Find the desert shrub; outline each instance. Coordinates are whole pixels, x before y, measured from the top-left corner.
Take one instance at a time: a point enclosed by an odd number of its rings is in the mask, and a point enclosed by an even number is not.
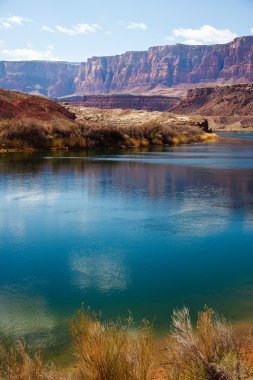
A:
[[[87,143],[86,138],[77,135],[73,135],[68,137],[62,138],[57,138],[52,140],[52,145],[54,149],[60,149],[83,149],[87,148]]]
[[[10,120],[0,120],[0,132],[4,131],[10,127],[12,123],[11,122]]]
[[[173,312],[172,321],[171,336],[169,339],[167,348],[168,366],[168,373],[169,379],[178,380],[239,380],[246,379],[247,368],[242,363],[240,355],[240,349],[235,337],[234,331],[225,319],[219,317],[212,309],[206,308],[198,314],[197,330],[194,332],[189,313],[188,308]]]
[[[31,150],[33,149],[31,145],[27,142],[21,139],[19,139],[15,138],[10,140],[11,139],[8,139],[4,138],[0,140],[0,148],[5,149],[25,150]]]
[[[52,140],[52,147],[57,150],[65,149],[66,147],[65,143],[65,139],[63,138],[56,138]]]
[[[97,129],[91,130],[88,134],[89,140],[93,140],[98,147],[106,147],[119,146],[123,146],[125,142],[124,136],[120,130],[116,129],[110,129],[100,128],[102,129]]]
[[[50,146],[50,141],[48,138],[48,131],[44,124],[36,121],[30,120],[26,122],[12,124],[7,128],[3,131],[1,135],[3,140],[7,140],[11,141],[16,140],[24,141],[30,146],[36,148],[46,148]]]
[[[65,145],[71,149],[85,149],[87,146],[86,138],[83,137],[79,135],[71,135],[70,137],[65,139]]]
[[[162,131],[163,127],[161,123],[156,121],[151,120],[147,122],[146,122],[141,125],[141,129],[143,130],[143,136],[149,139],[151,139],[158,133]]]
[[[18,341],[16,344],[12,344],[5,339],[0,339],[0,379],[9,380],[59,380],[61,379],[57,374],[52,366],[46,366],[43,364],[41,356],[39,352],[32,354],[29,351],[29,349],[26,345],[23,340]]]
[[[145,323],[140,331],[134,333],[129,331],[129,322],[126,326],[120,322],[116,323],[102,323],[99,315],[88,310],[86,312],[82,309],[76,313],[75,317],[70,322],[70,328],[73,338],[73,348],[79,364],[80,375],[91,380],[148,380],[153,358],[153,339],[149,325]]]
[[[73,125],[64,121],[53,121],[50,130],[51,128],[51,135],[55,138],[60,138],[69,137],[73,131]]]

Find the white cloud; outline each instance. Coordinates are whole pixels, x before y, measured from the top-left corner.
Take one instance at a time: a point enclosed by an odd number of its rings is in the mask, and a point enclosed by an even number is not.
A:
[[[8,21],[13,24],[23,25],[23,24],[26,20],[21,16],[12,16],[8,18]]]
[[[13,27],[14,26],[23,26],[26,22],[30,22],[31,20],[27,18],[25,18],[21,16],[14,15],[6,18],[4,17],[0,17],[0,28],[7,29],[9,29]]]
[[[112,35],[112,31],[108,30],[104,33],[107,35]]]
[[[59,60],[59,58],[55,56],[54,55],[53,50],[53,46],[51,45],[47,47],[47,50],[41,51],[30,48],[31,47],[12,49],[4,49],[0,52],[6,57],[3,58],[8,59],[13,59],[18,61],[21,60]]]
[[[251,33],[253,33],[253,26],[250,30]]]
[[[130,22],[127,27],[127,29],[143,30],[146,30],[147,28],[146,24],[145,24],[142,22],[139,23],[135,22]]]
[[[44,31],[51,33],[54,33],[55,31],[53,28],[49,27],[44,25],[44,26],[41,27],[41,30]]]
[[[99,28],[100,30],[101,26],[97,24],[77,24],[75,25],[74,25],[69,28],[58,25],[57,26],[56,28],[59,32],[67,34],[72,36],[82,34],[95,33]]]
[[[172,36],[169,36],[166,38],[169,42],[177,38],[183,38],[183,43],[188,44],[196,45],[207,44],[213,44],[226,43],[232,40],[237,37],[237,34],[233,32],[228,29],[217,29],[209,25],[204,25],[198,29],[184,28],[180,28],[172,30]]]

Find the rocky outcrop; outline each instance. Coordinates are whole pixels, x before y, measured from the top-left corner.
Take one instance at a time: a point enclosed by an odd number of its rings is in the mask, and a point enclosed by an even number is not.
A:
[[[138,52],[128,52],[121,55],[106,57],[93,57],[82,63],[78,64],[62,62],[45,62],[41,61],[19,62],[0,62],[0,87],[13,90],[18,90],[31,93],[39,93],[51,97],[58,97],[71,94],[82,94],[130,93],[141,94],[145,93],[166,94],[166,89],[194,87],[204,84],[219,83],[244,83],[253,82],[253,36],[235,38],[232,42],[225,44],[202,46],[191,46],[180,44],[169,46],[152,47],[146,51]]]
[[[187,95],[176,107],[172,108],[173,111],[182,114],[195,114],[210,115],[218,116],[216,115],[237,116],[244,116],[253,115],[253,84],[237,84],[239,85],[220,86],[200,88],[196,88],[188,90]]]
[[[175,107],[171,111],[181,114],[203,115],[208,117],[209,125],[216,130],[227,129],[239,131],[247,128],[253,130],[253,84],[237,84],[239,85],[220,86],[190,89],[187,94],[187,96]]]
[[[39,96],[24,94],[19,92],[4,90],[0,90],[0,121],[10,121],[13,123],[27,122],[29,120],[47,122],[57,121],[61,122],[66,121],[73,122],[75,119],[75,115],[59,104],[52,101]]]
[[[176,97],[158,96],[144,96],[121,94],[123,95],[94,95],[78,96],[64,97],[57,100],[67,102],[72,105],[77,105],[85,107],[90,107],[104,109],[132,109],[152,111],[167,111],[172,108],[179,104],[180,98]]]

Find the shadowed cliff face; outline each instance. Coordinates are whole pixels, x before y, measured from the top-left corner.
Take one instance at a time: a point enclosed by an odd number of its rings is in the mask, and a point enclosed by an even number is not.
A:
[[[165,91],[174,86],[182,88],[195,86],[202,83],[224,83],[253,82],[253,36],[237,38],[229,44],[202,46],[191,46],[179,44],[171,46],[154,47],[142,52],[130,52],[120,55],[108,57],[94,57],[81,64],[61,62],[32,61],[26,62],[0,62],[0,87],[7,89],[33,93],[39,93],[51,97],[57,97],[73,94],[131,93],[137,94],[150,92],[158,94],[166,94]]]
[[[61,96],[75,92],[74,79],[80,64],[67,63],[63,62],[30,61],[22,61],[10,62],[2,61],[0,64],[0,87],[6,89],[44,95],[50,97]]]

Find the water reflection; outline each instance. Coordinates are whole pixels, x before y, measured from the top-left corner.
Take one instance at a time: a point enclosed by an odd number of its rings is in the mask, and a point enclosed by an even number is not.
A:
[[[85,290],[90,288],[94,288],[102,292],[107,293],[113,290],[125,290],[129,284],[129,280],[127,270],[122,261],[122,255],[120,252],[113,254],[106,252],[99,254],[93,253],[87,256],[86,252],[70,253],[70,267],[73,272],[73,284],[82,290]]]
[[[29,294],[23,287],[21,284],[16,284],[16,288],[5,286],[2,287],[0,293],[0,303],[1,307],[0,316],[0,331],[13,336],[22,336],[36,333],[47,330],[48,334],[55,326],[55,321],[50,314],[46,300],[42,296]]]
[[[253,137],[247,139],[235,137],[223,139],[216,143],[154,150],[134,150],[127,152],[96,152],[12,154],[1,157],[0,168],[0,330],[16,333],[54,330],[69,317],[83,302],[98,310],[102,310],[106,318],[124,314],[128,308],[139,317],[156,318],[156,328],[167,329],[169,315],[174,307],[179,307],[186,304],[195,312],[207,303],[234,320],[253,318],[252,290],[253,286],[252,268],[253,220]]]

